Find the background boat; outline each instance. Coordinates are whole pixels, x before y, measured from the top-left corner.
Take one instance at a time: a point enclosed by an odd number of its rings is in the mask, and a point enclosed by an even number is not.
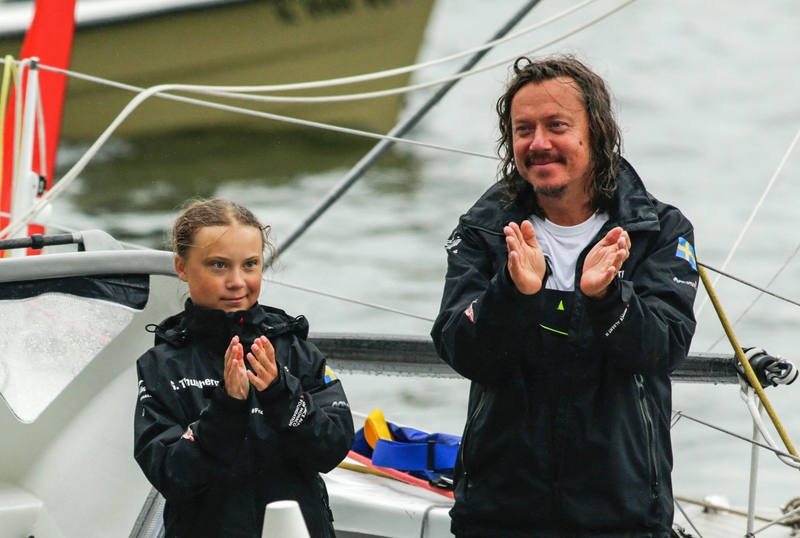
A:
[[[417,56],[434,0],[302,0],[298,1],[218,0],[79,0],[76,6],[76,27],[71,70],[141,88],[166,83],[214,85],[268,85],[337,78],[412,64]],[[179,130],[228,127],[268,130],[283,128],[286,124],[184,104],[178,105],[153,98],[122,124],[119,136],[144,136]],[[133,97],[131,91],[70,78],[61,135],[63,140],[89,140],[97,137]],[[301,118],[386,133],[395,123],[404,99],[400,96],[322,106],[275,104],[260,109]],[[23,35],[32,17],[32,2],[0,3],[0,55],[18,56]],[[371,91],[405,84],[409,77],[402,75],[382,81],[359,84],[359,91]]]

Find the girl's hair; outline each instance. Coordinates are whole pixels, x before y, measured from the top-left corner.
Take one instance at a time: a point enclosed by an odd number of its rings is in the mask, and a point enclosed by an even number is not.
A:
[[[216,198],[211,200],[195,199],[188,202],[183,212],[175,221],[169,243],[170,249],[178,256],[185,259],[189,251],[194,245],[193,240],[198,230],[204,227],[213,226],[226,226],[238,223],[244,226],[252,226],[260,231],[262,238],[262,254],[268,252],[270,260],[275,258],[276,250],[269,240],[271,228],[269,225],[263,225],[253,213],[243,206],[229,200]],[[267,263],[265,258],[264,269],[266,269]]]

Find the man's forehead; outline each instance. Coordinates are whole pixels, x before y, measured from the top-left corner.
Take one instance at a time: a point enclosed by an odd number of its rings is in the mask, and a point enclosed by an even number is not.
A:
[[[575,114],[585,110],[580,89],[576,82],[570,77],[558,77],[539,82],[531,82],[521,87],[514,96],[511,103],[511,110],[512,116],[533,110],[545,112],[549,117],[561,114]]]

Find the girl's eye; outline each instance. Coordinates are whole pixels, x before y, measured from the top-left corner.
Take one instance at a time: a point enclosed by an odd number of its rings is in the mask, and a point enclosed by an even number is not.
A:
[[[225,266],[224,262],[218,261],[212,262],[212,267],[216,269],[223,269],[226,267]]]
[[[245,267],[250,268],[254,268],[258,266],[258,261],[252,260],[245,263]]]

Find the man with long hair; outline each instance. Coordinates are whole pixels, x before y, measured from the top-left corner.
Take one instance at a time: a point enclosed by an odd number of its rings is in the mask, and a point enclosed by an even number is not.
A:
[[[506,93],[498,100],[500,179],[466,213],[447,242],[448,268],[441,309],[431,333],[440,356],[472,383],[466,425],[455,472],[455,506],[451,512],[453,533],[459,537],[599,537],[662,538],[670,536],[674,509],[671,481],[672,457],[670,439],[671,387],[669,375],[687,355],[695,327],[692,307],[698,284],[692,224],[677,209],[653,198],[621,152],[621,138],[604,80],[571,55],[536,60],[518,58]]]

